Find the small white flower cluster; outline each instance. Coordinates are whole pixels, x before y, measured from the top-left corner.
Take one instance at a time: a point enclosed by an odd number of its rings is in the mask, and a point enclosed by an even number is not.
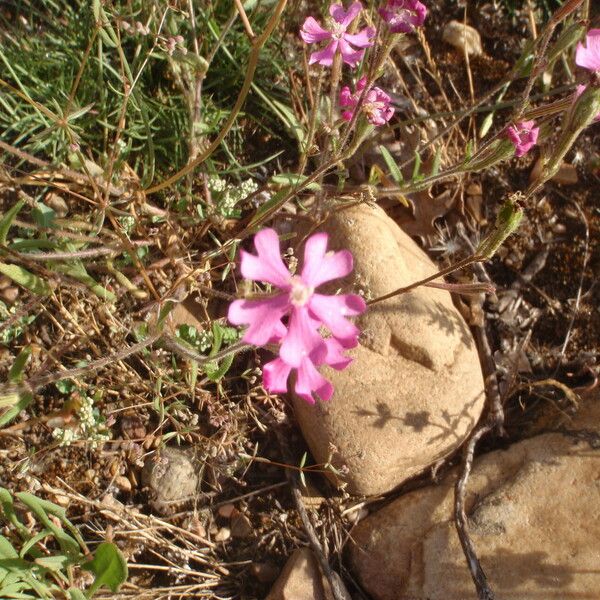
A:
[[[213,341],[213,337],[212,332],[204,330],[198,332],[198,341],[197,346],[200,351],[204,352],[210,349],[212,345]]]
[[[97,416],[94,411],[94,402],[91,397],[87,396],[82,398],[80,406],[77,411],[77,415],[79,422],[79,426],[75,429],[69,428],[65,429],[58,427],[52,431],[52,437],[58,441],[60,446],[69,446],[73,441],[80,440],[86,440],[92,449],[96,449],[99,445],[109,440],[110,436],[103,423]]]
[[[207,183],[208,189],[215,194],[215,201],[219,211],[223,216],[228,217],[234,216],[235,207],[241,201],[251,194],[257,191],[258,185],[253,179],[247,179],[236,185],[230,184],[225,180],[215,176],[210,178]]]

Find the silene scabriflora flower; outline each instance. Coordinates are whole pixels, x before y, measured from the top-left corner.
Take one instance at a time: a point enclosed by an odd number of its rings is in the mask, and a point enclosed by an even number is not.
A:
[[[390,120],[394,112],[394,108],[390,105],[391,97],[378,87],[372,87],[366,92],[361,109],[370,123],[376,126],[381,126]],[[341,107],[349,109],[342,112],[342,117],[349,122],[352,118],[361,95],[367,83],[367,77],[363,76],[356,84],[356,90],[353,94],[349,87],[345,86],[341,89],[339,101]]]
[[[581,42],[577,45],[575,61],[577,65],[586,69],[594,73],[600,73],[600,29],[590,29],[586,35],[585,46]]]
[[[535,126],[535,120],[530,120],[528,121],[522,121],[510,126],[506,129],[506,137],[512,142],[515,147],[515,155],[518,157],[525,155],[537,142],[539,134],[539,127]]]
[[[324,29],[317,20],[312,17],[308,17],[301,28],[300,35],[304,42],[310,44],[328,41],[328,45],[324,49],[314,52],[310,55],[309,64],[318,63],[325,66],[331,66],[335,55],[339,50],[343,61],[354,69],[363,57],[366,48],[374,45],[372,39],[375,35],[375,28],[367,27],[355,34],[348,33],[347,29],[362,10],[362,4],[358,2],[353,2],[346,12],[341,4],[334,4],[330,6],[329,11],[331,18],[331,30]]]
[[[313,391],[323,400],[331,399],[334,387],[317,370],[317,366],[328,365],[338,370],[344,369],[352,360],[342,352],[358,345],[359,330],[347,317],[359,315],[367,308],[364,301],[359,295],[327,295],[315,292],[324,283],[347,276],[353,270],[353,259],[350,251],[327,252],[328,237],[326,233],[316,233],[306,240],[303,265],[300,275],[292,275],[281,258],[278,236],[273,229],[263,229],[254,236],[256,255],[241,250],[241,273],[244,278],[271,284],[279,293],[259,299],[233,301],[229,308],[228,319],[232,324],[248,326],[243,336],[245,342],[254,345],[280,344],[278,357],[263,366],[263,381],[265,389],[274,393],[286,393],[288,379],[292,371],[296,371],[295,393],[309,403],[314,403]]]
[[[422,26],[425,20],[427,13],[427,7],[417,0],[387,0],[384,6],[379,8],[379,13],[382,18],[388,25],[392,33],[409,33],[418,27]]]

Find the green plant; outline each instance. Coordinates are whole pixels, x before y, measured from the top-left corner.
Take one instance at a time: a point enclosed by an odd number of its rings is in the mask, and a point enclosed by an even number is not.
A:
[[[20,520],[13,496],[5,488],[0,488],[0,521],[7,525],[10,538],[0,534],[0,597],[4,599],[27,599],[64,598],[79,600],[90,598],[102,587],[107,587],[114,593],[127,578],[128,573],[126,561],[115,544],[106,542],[100,544],[91,556],[77,528],[67,519],[65,509],[52,503],[25,492],[14,494],[20,502],[34,517],[38,526],[33,531]],[[87,590],[83,590],[74,583],[79,569],[91,572],[94,576],[94,580]]]

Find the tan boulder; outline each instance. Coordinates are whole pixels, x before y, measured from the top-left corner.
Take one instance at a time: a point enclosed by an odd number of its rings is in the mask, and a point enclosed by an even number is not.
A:
[[[374,305],[357,321],[362,332],[359,346],[349,353],[356,359],[345,371],[323,370],[336,390],[331,401],[310,406],[298,398],[294,399],[296,414],[303,433],[317,461],[330,463],[343,472],[349,491],[359,494],[369,495],[387,492],[446,456],[460,445],[478,420],[484,403],[484,385],[476,349],[467,325],[453,305],[449,293],[439,289],[420,287],[412,291]],[[348,248],[354,255],[355,270],[346,283],[349,290],[361,289],[374,298],[424,278],[438,270],[423,251],[378,207],[360,205],[334,214],[323,227],[331,234],[330,249]]]
[[[553,433],[542,435],[517,443],[505,451],[495,451],[476,460],[468,487],[466,510],[469,517],[470,533],[483,567],[497,600],[540,600],[600,597],[600,453],[588,437],[572,433],[568,435]],[[350,551],[350,562],[361,583],[374,600],[466,600],[477,597],[456,532],[453,517],[453,487],[456,475],[455,470],[438,486],[421,489],[403,496],[360,523],[352,532],[353,545]]]
[[[311,550],[307,548],[298,548],[291,555],[266,599],[267,600],[333,600],[333,595],[329,583],[323,575],[316,559]],[[351,600],[351,599],[340,578],[334,573],[337,584],[344,600]]]

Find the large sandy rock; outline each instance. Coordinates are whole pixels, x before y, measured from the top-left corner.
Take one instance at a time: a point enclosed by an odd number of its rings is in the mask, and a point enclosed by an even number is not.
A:
[[[349,491],[359,494],[371,495],[388,491],[440,460],[458,447],[478,420],[484,403],[484,386],[477,353],[471,334],[446,291],[427,287],[420,288],[372,306],[358,321],[362,333],[360,346],[352,351],[355,361],[344,371],[324,370],[324,374],[333,382],[335,393],[330,402],[310,406],[296,397],[294,404],[301,429],[317,461],[329,462],[344,472]],[[353,254],[355,269],[347,288],[361,288],[374,298],[426,277],[438,270],[422,250],[378,207],[361,205],[336,213],[323,226],[331,234],[330,249],[348,248]]]
[[[497,600],[540,600],[600,597],[600,453],[597,434],[574,432],[567,434],[545,434],[516,444],[505,451],[496,451],[477,459],[469,482],[466,506],[472,539]],[[453,521],[453,486],[456,475],[454,471],[439,485],[409,493],[361,522],[352,532],[353,545],[350,554],[350,562],[361,583],[374,600],[467,600],[476,596]]]

